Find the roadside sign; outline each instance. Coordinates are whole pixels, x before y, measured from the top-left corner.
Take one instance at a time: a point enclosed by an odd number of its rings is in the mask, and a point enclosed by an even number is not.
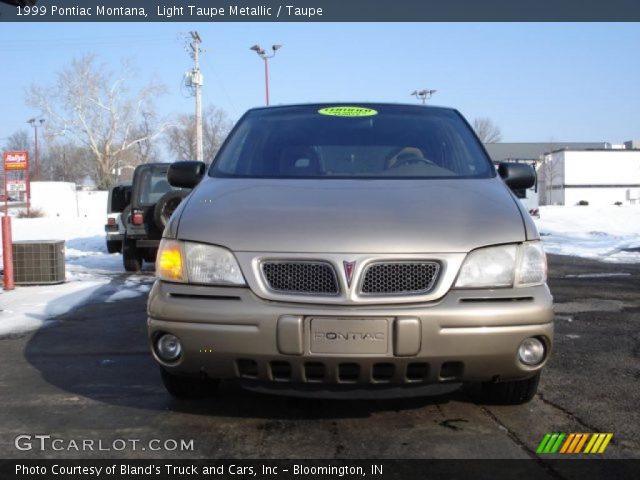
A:
[[[5,172],[9,171],[13,171],[28,170],[28,151],[9,151],[4,153],[4,168]]]
[[[7,192],[25,192],[26,190],[26,181],[24,180],[8,180],[7,183]]]

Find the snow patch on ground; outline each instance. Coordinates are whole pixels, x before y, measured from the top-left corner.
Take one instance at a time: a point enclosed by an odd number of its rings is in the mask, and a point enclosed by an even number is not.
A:
[[[627,206],[540,206],[540,218],[536,220],[547,253],[577,256],[601,261],[617,263],[640,263],[640,205],[631,205]]]
[[[107,254],[104,229],[108,192],[76,192],[73,184],[49,182],[33,182],[33,206],[46,212],[43,218],[12,218],[12,237],[14,241],[27,240],[65,240],[66,282],[58,285],[40,286],[18,286],[12,291],[0,291],[0,335],[24,333],[48,324],[55,318],[86,302],[94,296],[96,301],[110,301],[144,295],[149,291],[152,277],[128,281],[116,289],[105,288],[115,276],[124,275],[121,254]],[[102,288],[107,296],[95,297]],[[0,241],[0,257],[3,248]]]
[[[129,277],[122,287],[114,293],[110,295],[105,301],[110,303],[125,299],[134,298],[148,294],[151,287],[152,279],[141,277]]]
[[[86,302],[98,288],[108,283],[108,279],[77,282],[70,282],[58,285],[16,288],[16,290],[0,294],[0,336],[10,334],[18,334],[37,329],[44,325],[51,323],[55,318],[68,312],[73,308]]]

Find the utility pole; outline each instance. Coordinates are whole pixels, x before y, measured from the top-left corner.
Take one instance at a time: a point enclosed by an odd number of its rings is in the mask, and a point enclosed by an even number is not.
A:
[[[203,78],[200,70],[200,66],[199,62],[201,49],[200,50],[201,39],[197,31],[191,31],[190,33],[192,40],[190,45],[192,52],[192,57],[194,61],[194,66],[191,77],[191,82],[195,90],[195,113],[196,135],[196,161],[204,161],[203,144],[202,117],[202,92]]]
[[[39,160],[38,139],[38,127],[43,125],[45,121],[43,118],[35,119],[37,118],[32,118],[27,121],[34,129],[35,133],[35,158],[34,179],[39,180]]]

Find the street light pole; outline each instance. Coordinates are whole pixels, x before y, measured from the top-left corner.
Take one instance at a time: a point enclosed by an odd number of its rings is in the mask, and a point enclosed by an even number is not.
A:
[[[267,106],[270,104],[269,93],[269,76],[268,61],[268,57],[264,56],[266,57],[263,57],[265,70],[265,102]]]
[[[35,149],[34,147],[35,152],[34,175],[34,179],[39,179],[39,161],[38,138],[38,127],[43,125],[42,124],[46,121],[42,118],[36,119],[37,118],[32,118],[27,121],[34,129],[35,139]]]
[[[269,75],[268,60],[276,55],[277,50],[283,46],[281,45],[272,45],[272,54],[268,56],[263,48],[256,44],[249,49],[255,51],[264,62],[265,72],[265,99],[267,107],[270,103],[269,88]]]
[[[421,100],[423,105],[426,104],[426,100],[432,97],[433,94],[437,92],[437,90],[434,90],[424,89],[422,90],[414,90],[411,94],[411,95],[416,97],[416,98]]]

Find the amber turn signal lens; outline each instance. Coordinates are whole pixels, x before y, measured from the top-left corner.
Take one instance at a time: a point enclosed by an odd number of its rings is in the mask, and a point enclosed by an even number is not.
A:
[[[156,262],[157,269],[156,274],[158,278],[169,281],[182,282],[186,281],[183,272],[183,267],[184,265],[181,245],[177,242],[174,241],[162,240],[161,244],[159,248],[158,255]]]

